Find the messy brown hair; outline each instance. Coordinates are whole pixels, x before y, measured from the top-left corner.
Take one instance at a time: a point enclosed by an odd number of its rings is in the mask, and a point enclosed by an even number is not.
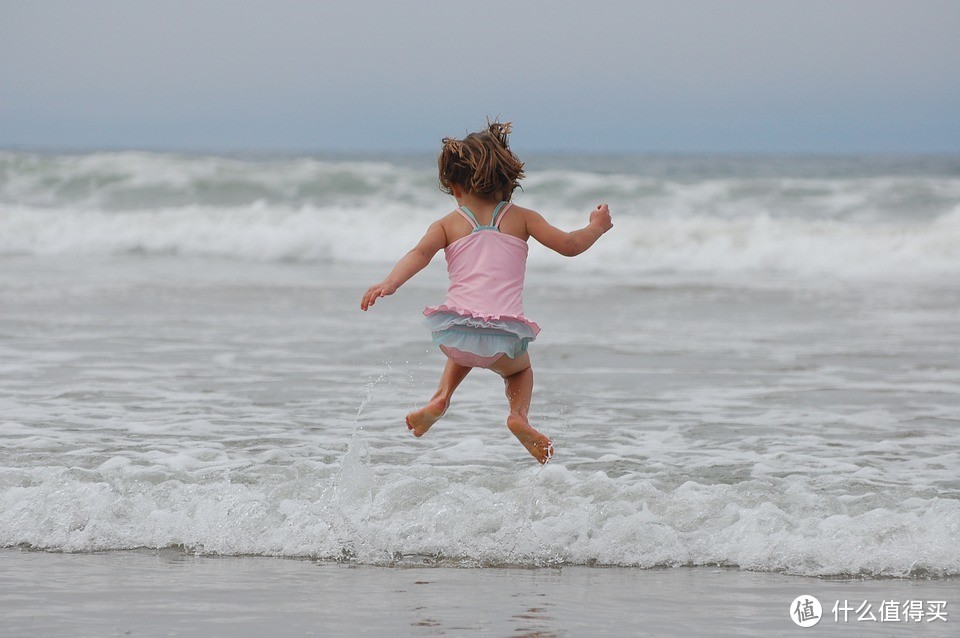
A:
[[[452,195],[451,185],[456,185],[470,193],[503,201],[509,201],[520,180],[524,177],[523,164],[509,147],[508,136],[511,130],[511,123],[492,122],[488,121],[486,130],[469,134],[461,140],[447,137],[442,140],[443,146],[438,158],[439,180],[441,191]]]

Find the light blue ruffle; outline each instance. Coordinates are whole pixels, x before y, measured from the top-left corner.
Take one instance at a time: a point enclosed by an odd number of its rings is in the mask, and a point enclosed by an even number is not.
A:
[[[537,337],[530,326],[522,322],[502,319],[482,319],[446,312],[436,312],[425,317],[425,323],[431,331],[434,343],[484,357],[492,356],[502,353],[511,358],[519,357],[527,351],[529,343]]]

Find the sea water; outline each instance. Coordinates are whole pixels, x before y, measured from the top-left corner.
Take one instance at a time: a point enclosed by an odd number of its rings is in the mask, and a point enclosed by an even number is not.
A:
[[[531,347],[536,383],[531,419],[556,443],[557,457],[541,468],[508,432],[502,382],[488,371],[473,371],[458,392],[448,415],[420,440],[407,433],[402,416],[431,395],[444,361],[419,321],[422,307],[442,301],[446,279],[441,256],[396,294],[362,314],[358,300],[453,202],[437,190],[433,157],[225,157],[133,152],[70,154],[0,154],[0,544],[68,552],[171,547],[201,554],[291,556],[381,565],[406,564],[486,566],[611,565],[632,567],[721,565],[798,575],[960,576],[960,159],[948,157],[530,157],[517,203],[540,211],[561,229],[581,227],[596,203],[610,203],[615,226],[592,250],[572,260],[555,255],[532,241],[524,305],[544,331]]]

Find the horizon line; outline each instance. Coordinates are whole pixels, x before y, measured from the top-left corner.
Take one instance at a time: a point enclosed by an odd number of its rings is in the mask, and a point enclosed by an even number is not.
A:
[[[110,152],[137,152],[163,154],[204,155],[329,156],[359,157],[435,155],[440,149],[417,148],[357,149],[330,148],[326,149],[315,148],[221,147],[206,147],[108,144],[102,145],[83,145],[5,144],[0,141],[0,152],[22,152],[42,154],[88,154]],[[523,149],[523,153],[537,156],[668,157],[820,157],[828,158],[859,157],[884,158],[921,157],[960,158],[960,150],[772,150],[735,150],[680,150],[658,149],[612,150],[561,148],[533,148]]]

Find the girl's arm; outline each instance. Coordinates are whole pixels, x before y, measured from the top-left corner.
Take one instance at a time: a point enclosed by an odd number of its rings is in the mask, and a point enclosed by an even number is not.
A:
[[[440,221],[432,223],[417,245],[401,258],[387,277],[381,282],[370,287],[363,296],[360,306],[364,312],[374,304],[378,298],[393,294],[402,285],[429,264],[435,254],[446,246],[446,234]]]
[[[586,251],[606,232],[613,227],[608,206],[603,203],[591,212],[589,224],[584,228],[570,232],[563,231],[551,225],[538,213],[527,210],[525,216],[527,231],[532,237],[545,246],[564,256],[576,256]]]

